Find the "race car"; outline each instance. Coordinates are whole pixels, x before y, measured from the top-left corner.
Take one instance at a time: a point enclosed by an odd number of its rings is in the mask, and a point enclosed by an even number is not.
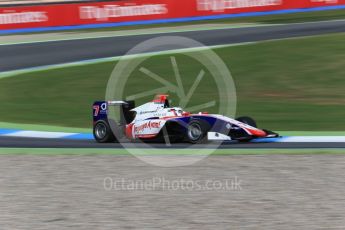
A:
[[[124,140],[134,141],[167,142],[171,143],[180,142],[188,142],[193,144],[211,141],[227,141],[231,140],[244,141],[249,141],[255,138],[263,138],[278,137],[278,133],[263,129],[258,129],[255,121],[249,117],[240,117],[236,119],[231,118],[221,115],[202,112],[194,114],[185,111],[179,107],[171,107],[168,99],[168,95],[157,95],[154,100],[137,107],[134,101],[96,101],[93,105],[93,134],[96,141],[101,143],[112,142],[118,142]],[[119,121],[109,118],[109,112],[110,106],[118,106],[120,115]]]

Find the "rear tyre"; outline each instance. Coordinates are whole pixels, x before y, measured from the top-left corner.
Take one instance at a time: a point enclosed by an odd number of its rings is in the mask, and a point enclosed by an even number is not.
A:
[[[109,122],[103,121],[105,120],[100,120],[94,125],[93,132],[94,137],[97,142],[102,143],[114,142],[116,139],[108,123]]]
[[[256,121],[252,118],[251,117],[243,116],[244,117],[240,117],[236,119],[236,120],[251,126],[257,128],[257,126]]]
[[[207,132],[209,131],[210,127],[208,123],[202,120],[193,120],[187,125],[186,136],[186,140],[191,143],[193,144],[202,143],[207,141]]]

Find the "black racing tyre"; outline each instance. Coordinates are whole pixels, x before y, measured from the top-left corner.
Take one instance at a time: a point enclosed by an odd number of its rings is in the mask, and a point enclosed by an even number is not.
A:
[[[186,140],[191,143],[193,144],[202,143],[207,141],[207,134],[210,129],[210,125],[206,122],[202,120],[199,120],[195,119],[197,120],[192,120],[188,123],[186,133]]]
[[[93,128],[93,133],[94,137],[97,142],[102,143],[114,142],[116,139],[108,123],[109,122],[107,122],[103,120],[99,120],[101,121],[97,121]]]
[[[253,118],[245,116],[237,118],[236,119],[236,120],[249,125],[256,128],[257,126],[256,122]]]

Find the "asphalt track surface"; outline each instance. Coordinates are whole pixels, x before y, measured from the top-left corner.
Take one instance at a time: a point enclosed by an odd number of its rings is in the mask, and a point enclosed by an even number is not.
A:
[[[257,27],[222,29],[207,31],[177,32],[160,34],[114,37],[72,40],[36,43],[9,45],[4,45],[0,46],[0,72],[47,65],[58,64],[101,58],[119,56],[126,54],[132,48],[136,45],[151,38],[162,36],[182,36],[194,39],[208,46],[260,41],[272,39],[277,39],[306,36],[341,32],[345,32],[345,20],[338,21],[329,21],[280,25]],[[170,49],[166,47],[157,47],[156,51],[160,51]]]
[[[325,142],[315,143],[302,143],[298,142],[294,143],[240,143],[232,142],[234,143],[225,142],[219,145],[219,143],[213,144],[212,143],[208,144],[193,145],[186,143],[176,143],[169,145],[164,144],[166,143],[137,143],[133,144],[133,148],[149,148],[172,149],[197,148],[238,149],[304,149],[341,148],[345,148],[345,143],[329,143]],[[122,144],[116,143],[98,143],[92,140],[75,140],[57,139],[35,138],[4,137],[0,137],[0,148],[9,148],[13,147],[20,148],[85,148],[96,149],[105,148],[116,149],[123,148]]]

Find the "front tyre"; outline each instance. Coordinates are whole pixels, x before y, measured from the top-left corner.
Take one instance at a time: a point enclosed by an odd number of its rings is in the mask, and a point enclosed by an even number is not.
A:
[[[257,126],[256,122],[253,118],[245,116],[237,118],[236,119],[236,120],[251,126],[257,128]]]
[[[112,132],[112,131],[108,123],[109,122],[103,121],[105,120],[100,120],[94,125],[93,132],[94,137],[97,142],[102,143],[114,142],[116,139]]]

